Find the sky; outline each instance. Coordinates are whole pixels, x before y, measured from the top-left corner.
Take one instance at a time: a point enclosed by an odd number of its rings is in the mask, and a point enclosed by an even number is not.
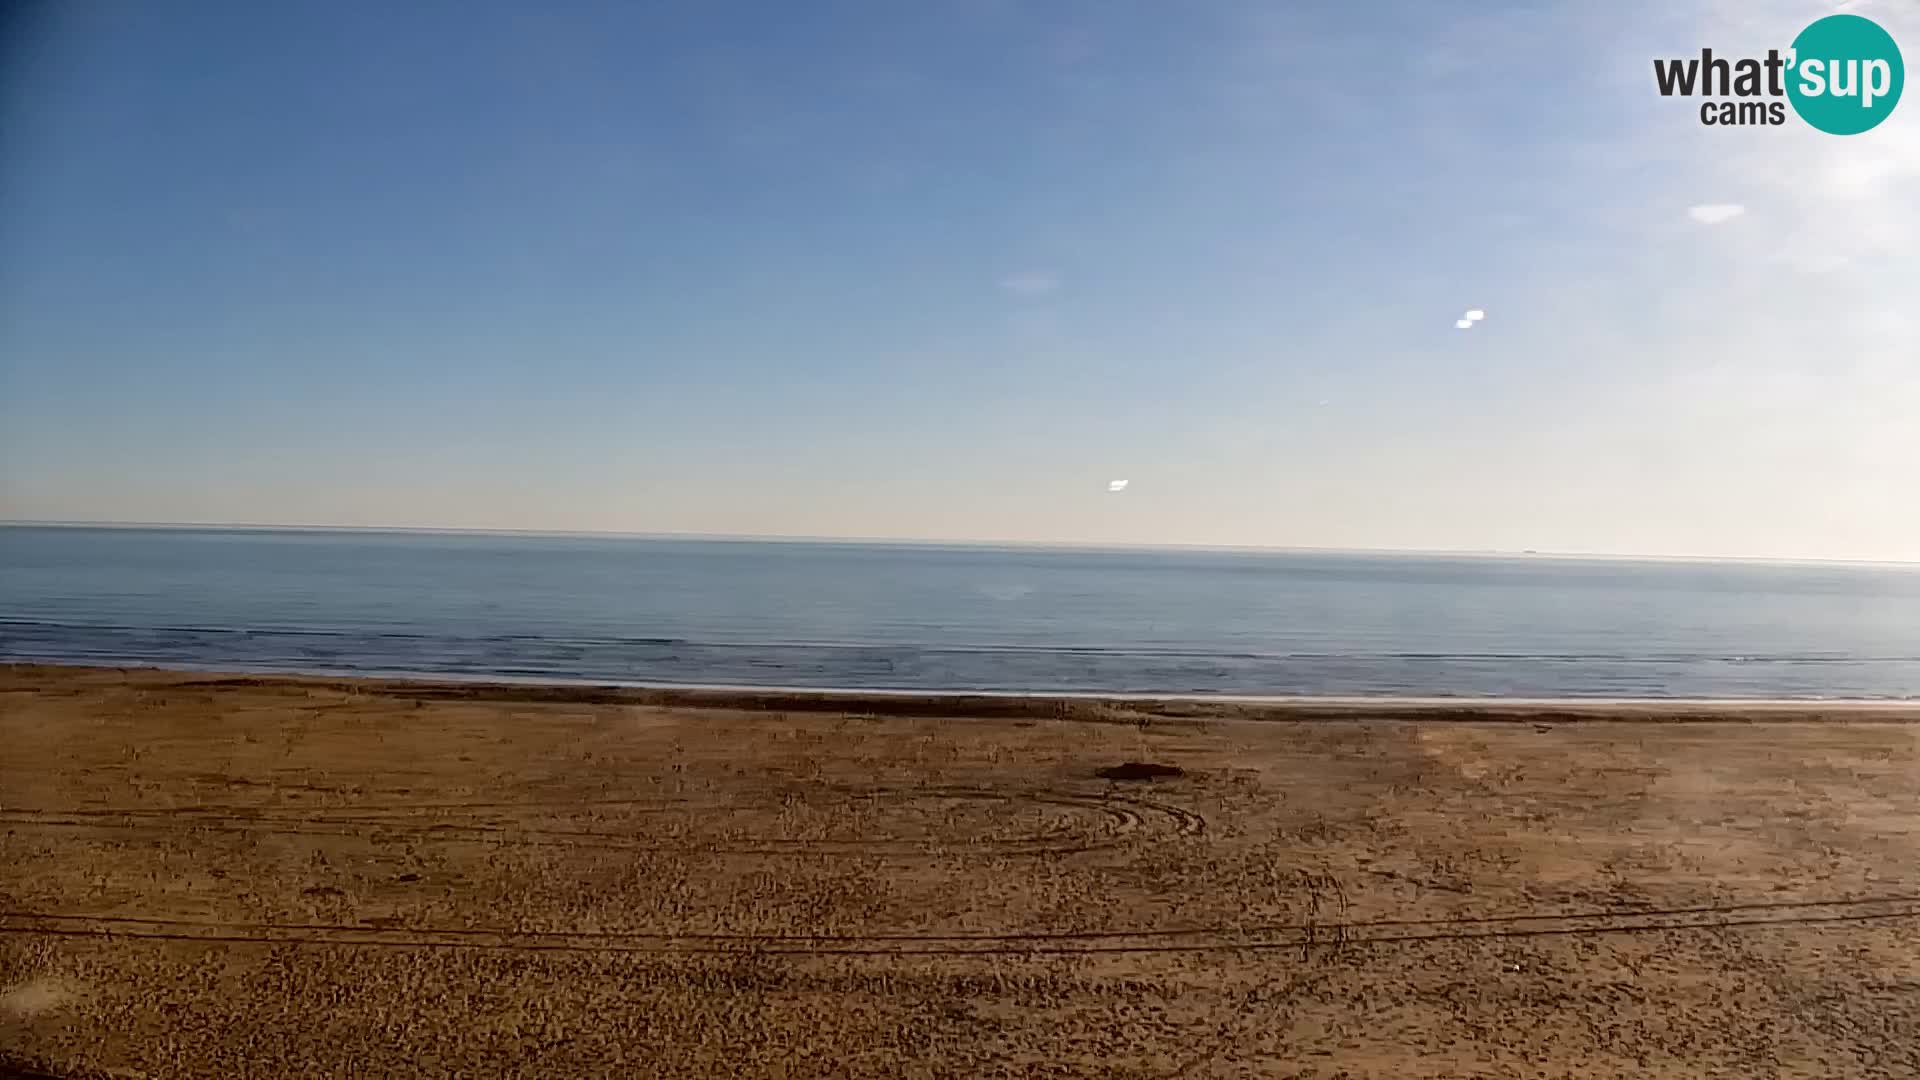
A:
[[[1837,5],[1765,0],[1449,4],[959,0],[839,2],[273,4],[100,2],[9,6],[0,41],[0,519],[399,526],[995,540],[1920,560],[1920,99],[1858,137],[1785,127],[1703,128],[1694,103],[1655,93],[1654,57],[1764,54]],[[1920,57],[1920,4],[1852,3]]]

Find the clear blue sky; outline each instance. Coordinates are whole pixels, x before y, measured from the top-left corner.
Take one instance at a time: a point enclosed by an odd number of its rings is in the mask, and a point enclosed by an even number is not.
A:
[[[1652,57],[1781,48],[1828,3],[1584,4],[1018,2],[214,4],[50,3],[8,21],[0,67],[0,518],[291,523],[1920,559],[1920,271],[1920,99],[1870,134],[1846,139],[1790,128],[1715,131],[1652,90]],[[1920,19],[1909,6],[1858,4],[1920,61]]]

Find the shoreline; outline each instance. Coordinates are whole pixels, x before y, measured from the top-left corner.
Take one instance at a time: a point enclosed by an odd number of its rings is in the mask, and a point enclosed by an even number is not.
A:
[[[1920,701],[1875,699],[1785,699],[1282,696],[1037,691],[915,690],[631,683],[534,677],[391,674],[332,674],[0,661],[0,693],[13,681],[34,682],[44,675],[83,680],[105,677],[184,689],[235,687],[335,690],[411,699],[564,704],[611,704],[669,708],[779,712],[838,712],[854,710],[887,716],[932,718],[1061,719],[1146,723],[1156,719],[1283,722],[1392,720],[1412,722],[1487,722],[1798,723],[1817,722],[1920,723]]]

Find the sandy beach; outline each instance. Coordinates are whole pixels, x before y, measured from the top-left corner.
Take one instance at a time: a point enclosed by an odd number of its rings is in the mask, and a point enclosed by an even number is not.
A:
[[[1643,1077],[1907,1077],[1920,1075],[1920,728],[1910,707],[1514,703],[1220,702],[704,692],[267,677],[12,666],[0,678],[0,1054],[19,1075],[142,1077],[580,1076]],[[1180,774],[1129,782],[1100,774],[1130,760],[1175,766]]]

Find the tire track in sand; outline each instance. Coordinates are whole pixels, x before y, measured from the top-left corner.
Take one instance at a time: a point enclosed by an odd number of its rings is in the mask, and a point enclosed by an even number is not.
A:
[[[1627,911],[1532,913],[1441,919],[1400,919],[1137,931],[1124,930],[1064,933],[800,935],[624,931],[590,932],[431,927],[384,924],[249,923],[154,916],[0,910],[0,934],[238,944],[640,953],[659,955],[740,954],[810,956],[1045,956],[1300,951],[1305,958],[1319,950],[1415,943],[1547,937],[1846,925],[1920,918],[1920,895],[1823,901],[1776,901]]]
[[[693,851],[760,855],[879,854],[903,856],[963,853],[989,856],[1074,854],[1111,848],[1149,837],[1194,836],[1204,832],[1206,819],[1197,813],[1169,803],[1109,793],[1093,795],[1056,791],[995,790],[960,787],[892,788],[831,788],[812,792],[851,803],[965,801],[1036,807],[1086,819],[1073,828],[1007,837],[851,838],[760,837],[703,839],[698,835],[663,838],[635,830],[557,828],[502,820],[512,815],[587,810],[619,811],[640,816],[679,813],[713,814],[741,805],[740,799],[614,798],[588,800],[377,803],[328,807],[199,803],[177,807],[68,809],[0,808],[0,825],[158,835],[206,832],[360,838],[370,842],[435,842],[644,851]],[[442,813],[466,820],[443,820]]]

